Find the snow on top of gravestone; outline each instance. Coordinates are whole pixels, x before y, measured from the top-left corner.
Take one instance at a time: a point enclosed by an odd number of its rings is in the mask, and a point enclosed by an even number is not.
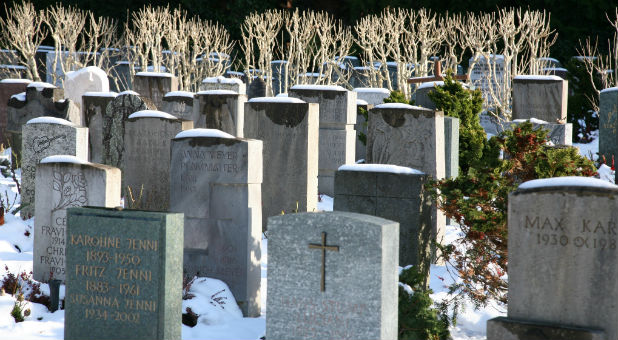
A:
[[[101,79],[107,79],[107,75],[104,70],[98,67],[94,66],[90,66],[79,69],[80,70],[70,71],[65,73],[65,79],[70,80],[75,78],[83,74],[89,74],[89,80],[93,81],[92,76],[95,75],[97,76]]]
[[[194,93],[193,92],[185,91],[170,91],[172,92],[168,92],[163,96],[166,97],[185,97],[192,98],[194,97]]]
[[[105,97],[117,97],[119,94],[115,92],[105,91],[107,92],[90,91],[89,92],[85,92],[82,96],[86,96]]]
[[[357,107],[359,105],[366,105],[364,106],[368,105],[368,102],[362,99],[357,99],[356,102]]]
[[[339,171],[354,171],[377,172],[381,172],[403,174],[415,174],[422,175],[426,173],[412,168],[394,165],[388,164],[346,164],[348,165],[343,165],[338,168]]]
[[[228,95],[232,94],[237,95],[240,93],[231,90],[227,90],[220,89],[216,90],[206,90],[197,92],[198,95]]]
[[[559,67],[546,67],[541,70],[546,71],[565,71],[563,72],[569,71],[565,68]]]
[[[222,76],[218,76],[216,77],[208,77],[204,79],[203,79],[202,83],[213,83],[232,84],[243,84],[242,80],[241,80],[237,78],[226,78]]]
[[[535,118],[531,118],[529,119],[517,119],[513,120],[513,122],[518,123],[522,123],[528,121],[529,121],[534,124],[550,124],[546,121]]]
[[[184,138],[205,137],[211,137],[222,138],[235,139],[236,137],[232,135],[217,129],[195,128],[197,129],[193,129],[185,130],[177,134],[174,138]]]
[[[354,93],[355,92],[364,92],[377,93],[381,93],[385,94],[390,95],[390,91],[388,89],[384,88],[379,88],[363,87],[353,88]]]
[[[604,180],[589,177],[571,176],[565,177],[558,177],[532,180],[525,182],[519,185],[518,189],[530,189],[548,187],[560,187],[564,186],[571,187],[582,187],[599,188],[618,189],[616,185]]]
[[[519,75],[514,78],[514,79],[519,80],[558,80],[562,81],[563,80],[561,77],[553,75]]]
[[[30,82],[27,87],[29,88],[33,87],[37,89],[38,91],[42,91],[45,88],[55,88],[57,87],[52,84],[44,82]]]
[[[261,102],[282,103],[304,103],[306,102],[298,98],[286,97],[257,97],[249,100],[248,102]]]
[[[315,90],[334,91],[346,91],[344,88],[338,85],[318,85],[304,84],[302,85],[295,85],[291,87],[291,89],[296,90]]]
[[[428,81],[430,82],[425,82],[418,86],[417,89],[417,90],[425,88],[441,86],[444,86],[444,81]]]
[[[618,87],[609,87],[611,88],[607,88],[600,91],[600,93],[604,93],[614,91],[618,91]]]
[[[26,92],[20,92],[22,93],[15,94],[10,97],[13,98],[14,98],[18,100],[23,102],[26,101]]]
[[[56,124],[70,126],[76,126],[75,124],[67,120],[55,117],[47,116],[42,116],[44,117],[39,117],[28,120],[26,124]]]
[[[270,64],[285,64],[289,62],[286,60],[274,60],[270,62],[272,63]]]
[[[28,79],[22,79],[6,78],[8,79],[4,79],[0,80],[0,83],[7,83],[5,84],[12,83],[31,83],[32,81]]]
[[[556,59],[551,57],[542,57],[537,59],[538,60],[552,61],[557,63],[560,62]]]
[[[75,156],[69,155],[54,155],[43,158],[40,162],[41,163],[62,163],[83,164],[90,164],[90,163],[86,161]]]
[[[276,97],[287,97],[289,96],[288,93],[280,93],[275,96]]]
[[[424,110],[429,110],[424,108],[407,104],[401,103],[384,103],[376,106],[373,108],[386,109],[405,109]]]
[[[166,72],[157,72],[145,71],[141,71],[143,72],[138,72],[134,75],[139,76],[158,77],[166,77],[170,78],[174,76],[170,73]]]
[[[178,118],[172,115],[165,112],[153,110],[141,110],[129,115],[128,119],[143,118],[159,118],[171,120],[177,120]]]
[[[117,94],[119,95],[117,96],[124,95],[133,95],[138,96],[140,95],[136,92],[131,90],[126,90]]]

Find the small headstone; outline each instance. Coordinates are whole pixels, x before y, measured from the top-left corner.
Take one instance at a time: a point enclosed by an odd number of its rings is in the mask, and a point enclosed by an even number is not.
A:
[[[85,92],[109,92],[109,83],[106,72],[95,66],[89,66],[76,71],[67,72],[65,76],[64,85],[64,89],[65,97],[71,100],[82,110],[82,97]]]
[[[11,97],[18,94],[22,93],[23,98],[25,101],[25,93],[27,85],[32,81],[26,79],[2,79],[0,82],[0,143],[3,143],[5,147],[8,147],[5,134],[6,129],[7,125],[8,113],[8,103]]]
[[[210,77],[203,79],[200,90],[204,91],[213,90],[227,90],[235,92],[239,94],[246,94],[247,90],[246,86],[241,79],[237,78],[226,78],[222,76],[216,77]]]
[[[390,91],[385,88],[374,88],[360,87],[353,90],[357,95],[357,99],[364,100],[369,104],[374,106],[379,105],[384,103],[384,99],[390,97]]]
[[[263,149],[262,216],[263,226],[266,226],[266,218],[284,213],[312,211],[317,210],[318,168],[318,151],[319,113],[317,104],[306,103],[297,98],[275,97],[264,97],[251,99],[245,105],[245,112],[244,137],[263,140]]]
[[[495,105],[495,99],[491,94],[493,90],[493,94],[499,94],[504,85],[506,80],[505,77],[506,68],[504,55],[490,55],[489,60],[482,55],[478,55],[469,59],[469,65],[474,64],[470,74],[470,84],[473,88],[480,89],[482,93],[485,107]]]
[[[169,210],[170,176],[170,149],[171,141],[179,132],[193,128],[191,121],[181,120],[169,114],[159,111],[145,110],[136,112],[130,115],[125,123],[124,140],[124,154],[121,168],[122,172],[123,194],[129,207],[152,211],[165,211]]]
[[[247,93],[248,99],[264,97],[266,96],[266,83],[260,78],[254,78],[252,82],[248,85],[247,89]]]
[[[618,163],[618,136],[616,128],[618,124],[618,87],[613,87],[602,90],[599,97],[599,151],[599,157],[605,157],[606,162],[611,165],[613,160]]]
[[[509,272],[508,317],[488,320],[487,329],[487,340],[518,339],[531,339],[531,334],[539,334],[538,338],[563,340],[578,339],[618,339],[618,325],[615,321],[618,292],[615,279],[618,275],[618,268],[614,264],[618,260],[617,241],[618,202],[615,198],[618,193],[618,186],[598,179],[581,177],[560,177],[525,182],[508,197],[508,228]],[[573,328],[578,328],[578,333],[573,333]]]
[[[170,211],[183,212],[185,217],[184,248],[184,263],[183,267],[186,276],[206,276],[224,281],[229,287],[245,316],[256,317],[260,315],[261,252],[262,212],[261,190],[262,176],[262,142],[257,140],[241,139],[218,130],[204,129],[195,129],[181,132],[172,140],[171,147],[170,194]]]
[[[165,94],[162,101],[162,106],[161,111],[168,113],[180,119],[189,120],[193,120],[194,102],[194,98],[195,94],[193,92],[183,91],[173,91]]]
[[[557,76],[531,76],[522,75],[514,77],[512,88],[513,92],[512,119],[524,119],[537,118],[552,123],[562,123],[566,122],[567,114],[568,82]]]
[[[553,75],[557,76],[563,79],[567,80],[569,72],[566,68],[558,67],[548,67],[546,68],[542,68],[541,71],[542,74]]]
[[[161,109],[163,106],[163,98],[166,93],[178,90],[178,81],[177,77],[169,73],[147,72],[137,72],[133,80],[133,90],[138,93],[142,98],[150,100],[154,106],[153,109]]]
[[[414,96],[414,105],[429,109],[435,110],[436,106],[434,102],[430,99],[428,94],[432,91],[438,86],[444,86],[444,81],[433,81],[431,82],[426,82],[419,85],[416,89]]]
[[[22,127],[22,148],[23,152],[21,165],[22,169],[21,198],[21,202],[22,208],[19,214],[25,218],[34,215],[35,209],[35,188],[36,168],[38,163],[45,157],[56,155],[65,155],[76,156],[77,159],[86,162],[88,161],[88,129],[59,118],[51,117],[39,117],[29,121]]]
[[[324,212],[320,213],[303,213],[278,216],[269,218],[268,280],[266,338],[270,340],[288,339],[397,339],[398,321],[397,299],[399,223],[373,216],[344,212]]]
[[[208,91],[199,91],[195,97],[194,104],[195,111],[193,116],[194,126],[200,128],[204,128],[215,129],[223,131],[234,136],[243,137],[244,111],[244,105],[247,100],[246,95],[227,90],[210,90]]]
[[[84,118],[84,126],[89,128],[88,133],[89,157],[90,161],[94,163],[103,163],[103,158],[104,134],[103,130],[104,126],[104,119],[107,107],[118,95],[116,92],[87,92],[82,95],[82,110]]]
[[[183,220],[183,214],[97,208],[70,208],[67,213],[67,235],[66,256],[67,270],[64,321],[64,339],[181,339]]]
[[[84,206],[116,207],[120,205],[120,169],[99,164],[89,163],[73,156],[62,155],[46,157],[37,165],[36,188],[37,186],[34,232],[33,265],[33,276],[36,281],[47,282],[51,279],[64,281],[66,276],[65,262],[66,228],[66,208]]]
[[[120,60],[115,63],[114,67],[110,71],[109,78],[110,90],[120,92],[124,91],[129,90],[133,87],[131,76],[131,65],[129,61],[124,60]]]

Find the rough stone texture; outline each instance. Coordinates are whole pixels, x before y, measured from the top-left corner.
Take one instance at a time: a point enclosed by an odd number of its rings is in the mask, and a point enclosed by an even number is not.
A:
[[[474,57],[469,59],[469,65],[473,65],[470,74],[470,83],[471,87],[481,90],[484,101],[484,107],[490,106],[495,104],[495,100],[491,93],[500,93],[500,89],[504,86],[504,73],[507,66],[503,55],[492,55],[489,61],[483,56],[477,56],[476,59]]]
[[[22,132],[22,147],[23,151],[21,167],[22,171],[21,194],[21,204],[22,208],[19,214],[23,217],[33,216],[35,212],[35,199],[36,167],[43,158],[54,155],[72,155],[83,161],[88,161],[88,128],[72,125],[66,125],[50,123],[32,123],[23,125]]]
[[[575,327],[566,327],[552,324],[515,320],[503,317],[498,317],[487,321],[487,339],[490,340],[607,340],[603,330]]]
[[[241,83],[233,82],[229,81],[229,78],[225,78],[220,81],[214,82],[203,82],[200,86],[200,91],[217,90],[228,90],[233,91],[239,94],[247,94],[247,87],[245,83]],[[258,98],[261,95],[257,95]]]
[[[603,329],[608,339],[618,339],[618,325],[615,321],[618,291],[615,279],[618,275],[616,241],[618,212],[617,189],[607,188],[556,186],[531,189],[519,189],[509,195],[508,220],[509,278],[508,317],[514,319],[598,329]]]
[[[234,138],[199,137],[173,138],[171,146],[170,195],[170,211],[183,212],[185,217],[184,268],[185,274],[191,277],[195,275],[219,279],[227,283],[245,316],[256,317],[260,315],[261,254],[262,210],[261,192],[262,174],[262,141]]]
[[[139,93],[142,98],[146,98],[150,100],[154,106],[154,109],[159,109],[163,107],[163,98],[166,93],[178,90],[178,80],[176,76],[165,74],[160,75],[162,76],[146,75],[141,75],[135,74],[133,81],[133,90],[138,93]]]
[[[94,208],[69,208],[67,215],[67,268],[64,335],[66,339],[181,339],[183,214]]]
[[[120,170],[106,165],[89,163],[85,164],[67,163],[44,163],[37,166],[36,188],[37,187],[34,233],[33,264],[33,276],[36,281],[48,282],[51,273],[53,279],[65,281],[66,209],[71,207],[88,206],[115,207],[120,205]]]
[[[459,118],[444,116],[445,151],[445,178],[454,178],[458,176],[459,164]]]
[[[73,101],[82,112],[82,97],[85,92],[109,92],[109,82],[107,76],[103,70],[95,66],[90,66],[76,71],[69,72],[65,75],[64,86],[65,97]]]
[[[248,99],[259,97],[263,97],[266,96],[267,91],[267,87],[265,82],[261,79],[257,78],[252,80],[247,87],[247,93]]]
[[[303,213],[272,217],[269,220],[268,278],[266,338],[270,340],[284,339],[396,339],[398,321],[397,300],[399,225],[395,222],[372,216],[345,212],[325,212],[321,213]],[[323,250],[310,247],[325,245],[338,247],[337,251],[329,249]]]
[[[8,113],[8,104],[9,100],[13,95],[21,93],[26,91],[26,87],[31,80],[24,79],[20,82],[9,82],[5,80],[0,80],[0,143],[2,143],[7,147],[8,145],[5,133],[7,125]]]
[[[262,219],[262,225],[266,227],[266,217],[280,215],[282,211],[289,213],[297,210],[301,212],[317,210],[317,199],[318,153],[315,146],[318,145],[318,125],[319,113],[317,104],[304,103],[246,102],[245,107],[244,137],[263,140],[263,150]]]
[[[435,89],[436,82],[424,86],[417,89],[414,93],[414,104],[425,108],[435,110],[436,106],[434,102],[430,99],[428,94]]]
[[[192,119],[196,128],[207,128],[221,130],[234,136],[243,137],[244,111],[244,107],[247,100],[247,96],[243,94],[211,94],[202,92],[197,94],[194,100],[194,111]]]
[[[366,159],[366,148],[367,126],[367,119],[362,115],[358,112],[361,108],[368,112],[374,105],[368,104],[370,105],[357,105],[357,120],[355,126],[356,135],[355,144],[356,145],[355,152],[355,157],[357,161],[361,159]],[[361,134],[365,136],[365,143],[358,138]]]
[[[178,119],[170,119],[151,117],[126,119],[124,141],[125,151],[121,168],[122,172],[122,186],[124,197],[130,200],[131,192],[136,201],[134,207],[132,202],[127,202],[129,207],[152,211],[165,211],[169,210],[170,190],[170,149],[171,141],[179,132],[192,128],[192,122]],[[137,197],[142,197],[138,202]]]
[[[357,114],[356,99],[356,93],[342,89],[323,89],[316,85],[316,88],[308,89],[290,88],[289,93],[290,97],[298,98],[306,102],[319,104],[319,159],[318,192],[332,197],[334,193],[334,174],[341,165],[355,163],[356,135],[354,128]]]
[[[161,111],[168,113],[180,119],[187,120],[193,120],[194,104],[194,97],[182,96],[165,95],[162,100],[162,106]],[[195,121],[194,124],[195,127]]]
[[[402,174],[373,171],[353,171],[341,170],[336,172],[335,181],[335,193],[333,210],[355,212],[380,217],[400,223],[399,247],[399,266],[416,265],[429,270],[430,252],[431,216],[431,197],[424,191],[428,176],[419,174]]]
[[[565,122],[567,117],[568,81],[562,79],[554,80],[550,78],[546,79],[521,79],[515,78],[512,82],[512,115],[513,119],[526,119],[535,118],[546,121],[550,123]]]
[[[599,116],[599,157],[604,156],[611,165],[612,155],[616,161],[618,161],[618,148],[617,141],[618,135],[616,131],[618,112],[618,88],[610,90],[605,90],[600,93]]]
[[[390,93],[387,89],[381,88],[374,88],[372,92],[371,90],[367,88],[357,89],[352,90],[357,93],[357,99],[366,101],[369,105],[375,106],[384,103],[383,100],[389,97]]]
[[[92,92],[82,96],[82,110],[84,118],[84,124],[88,129],[89,158],[91,162],[98,163],[102,163],[104,154],[104,119],[107,107],[114,99],[116,96],[101,92]]]

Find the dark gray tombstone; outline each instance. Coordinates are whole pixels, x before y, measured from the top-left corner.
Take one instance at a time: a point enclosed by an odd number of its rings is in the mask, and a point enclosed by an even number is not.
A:
[[[18,94],[22,93],[25,100],[25,93],[27,85],[32,81],[26,79],[2,79],[0,82],[0,143],[2,143],[6,146],[8,146],[6,139],[5,133],[7,125],[8,115],[8,103],[11,97]]]
[[[618,154],[618,147],[617,140],[618,136],[616,127],[618,123],[618,87],[614,87],[605,89],[600,92],[599,103],[599,157],[605,157],[607,163],[611,165],[612,159],[618,161],[616,157]]]
[[[204,128],[215,129],[223,131],[234,136],[243,137],[244,113],[244,105],[247,100],[247,96],[228,90],[209,90],[207,91],[201,91],[196,94],[194,101],[194,110],[192,119],[196,128]]]
[[[133,80],[133,90],[138,93],[139,93],[142,98],[148,98],[153,104],[155,109],[160,110],[163,106],[163,98],[166,93],[178,90],[178,81],[177,77],[169,73],[143,72],[137,72]]]

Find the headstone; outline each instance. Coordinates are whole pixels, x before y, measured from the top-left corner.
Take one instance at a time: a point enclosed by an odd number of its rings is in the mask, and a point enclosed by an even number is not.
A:
[[[374,66],[358,66],[353,68],[352,74],[349,81],[351,88],[363,88],[372,86],[370,74],[372,72],[372,68],[374,69],[373,72],[377,72]]]
[[[528,121],[532,123],[534,129],[542,128],[548,131],[548,139],[555,145],[572,145],[572,123],[561,124],[557,123],[552,123],[533,118],[531,119],[517,119],[510,122],[506,122],[502,124],[504,129],[509,128],[513,128],[519,124]]]
[[[618,339],[618,326],[616,322],[618,290],[615,279],[618,275],[618,268],[614,264],[618,258],[616,246],[616,225],[618,218],[617,186],[599,179],[580,177],[560,177],[525,182],[508,197],[508,245],[509,255],[508,272],[509,286],[507,318],[490,319],[487,325],[487,340],[508,339]]]
[[[107,107],[118,95],[116,92],[87,92],[82,95],[82,110],[84,118],[84,126],[88,128],[88,140],[89,152],[88,152],[90,161],[94,163],[103,163],[104,139],[104,134],[103,130],[104,126],[104,120]]]
[[[356,92],[351,92],[339,86],[309,85],[295,85],[289,89],[289,96],[301,99],[306,102],[319,104],[319,159],[318,192],[332,197],[334,193],[334,174],[341,165],[355,163],[356,135],[354,128],[357,114],[356,99]]]
[[[287,60],[276,60],[271,62],[271,66],[273,77],[273,95],[275,96],[278,94],[287,92],[286,84],[289,86],[290,84],[289,78],[286,83],[287,74],[286,68]]]
[[[364,110],[365,114],[368,114],[368,111],[374,106],[361,99],[357,99],[357,118],[355,126],[356,135],[356,139],[355,141],[356,145],[355,154],[356,161],[363,160],[366,158],[366,149],[367,127],[367,119],[365,115],[361,114],[361,110]]]
[[[444,125],[445,147],[445,178],[455,178],[458,176],[459,164],[459,118],[444,116]]]
[[[206,129],[195,129],[180,132],[171,144],[170,199],[170,211],[183,212],[185,217],[184,254],[184,268],[185,276],[206,276],[224,281],[229,287],[245,316],[256,317],[260,315],[261,254],[262,210],[261,192],[262,174],[262,142],[257,140],[241,139],[218,130]]]
[[[215,129],[223,131],[234,136],[243,137],[244,111],[244,105],[247,100],[247,96],[228,90],[209,90],[197,92],[194,102],[194,112],[193,119],[195,127]]]
[[[17,79],[26,78],[27,76],[27,69],[25,66],[19,65],[11,65],[1,64],[0,67],[0,79]]]
[[[38,163],[45,157],[56,155],[65,155],[76,156],[80,161],[88,162],[88,128],[78,126],[68,121],[53,117],[39,117],[28,121],[22,128],[22,146],[23,154],[22,161],[21,204],[22,208],[20,213],[23,218],[34,215],[35,209],[35,188],[36,168]]]
[[[357,99],[365,100],[369,104],[374,106],[379,105],[384,103],[384,99],[390,97],[390,91],[385,88],[378,88],[358,87],[353,90],[357,95]]]
[[[182,302],[182,275],[183,215],[176,213],[152,212],[98,208],[70,208],[67,213],[67,247],[66,256],[67,270],[64,321],[64,339],[181,339]]]
[[[170,188],[170,149],[171,141],[179,132],[193,128],[191,121],[181,120],[169,114],[159,111],[146,110],[136,112],[130,115],[125,123],[124,140],[125,146],[122,167],[123,194],[129,207],[152,211],[165,211],[169,210]]]
[[[166,93],[178,90],[178,81],[177,77],[169,73],[147,72],[137,72],[133,80],[133,90],[138,93],[143,98],[151,101],[154,109],[161,109],[163,106],[163,98]]]
[[[569,72],[566,68],[558,67],[548,67],[546,68],[542,68],[541,71],[542,74],[553,75],[557,76],[567,81]]]
[[[66,226],[66,209],[72,207],[87,206],[115,207],[120,205],[120,170],[109,166],[87,162],[74,156],[46,156],[36,168],[36,203],[34,227],[33,270],[33,276],[36,281],[47,282],[51,279],[64,281],[66,276],[65,264]]]
[[[335,182],[334,211],[344,211],[360,213],[379,217],[398,222],[400,226],[399,247],[399,266],[403,267],[409,265],[419,266],[422,272],[428,273],[431,256],[430,249],[431,223],[431,196],[426,190],[428,183],[428,176],[421,172],[410,168],[392,165],[372,164],[355,164],[342,166],[336,173]]]
[[[469,65],[475,64],[470,72],[470,83],[473,88],[480,89],[482,93],[485,107],[496,105],[495,100],[491,93],[500,93],[501,89],[505,86],[505,75],[506,69],[505,60],[503,55],[495,55],[493,54],[489,56],[489,60],[481,55],[470,58]]]
[[[226,90],[233,91],[239,94],[246,94],[247,90],[246,85],[240,79],[236,78],[226,78],[222,76],[216,77],[210,77],[203,79],[200,90],[204,91],[213,90]]]
[[[161,111],[168,113],[180,119],[189,120],[193,119],[194,102],[194,98],[195,94],[193,92],[183,91],[173,91],[165,94],[162,101],[162,106]]]
[[[265,97],[267,92],[266,83],[260,78],[254,78],[252,82],[248,85],[247,89],[247,93],[248,99],[256,98]]]
[[[2,79],[0,82],[0,143],[3,143],[5,147],[8,147],[8,142],[7,144],[5,133],[7,125],[8,113],[8,103],[11,97],[18,94],[22,93],[25,101],[25,93],[27,85],[32,81],[26,79]]]
[[[264,166],[262,188],[262,225],[266,226],[266,217],[287,213],[311,211],[317,210],[318,168],[318,154],[319,112],[317,104],[306,103],[297,98],[275,97],[263,97],[250,100],[245,104],[245,112],[244,137],[263,140],[263,162]]]
[[[109,83],[106,72],[95,66],[89,66],[76,71],[67,72],[65,76],[64,89],[65,97],[73,101],[82,110],[82,97],[85,92],[109,92]]]
[[[286,339],[397,339],[398,321],[397,300],[399,227],[398,223],[373,216],[344,212],[322,212],[293,214],[269,218],[268,280],[266,332],[266,338],[270,340]]]
[[[514,78],[512,87],[513,93],[512,115],[513,119],[524,119],[537,118],[551,123],[566,122],[567,114],[568,82],[557,76],[535,76],[519,75]]]
[[[618,87],[614,87],[601,90],[599,98],[599,142],[599,158],[605,157],[606,162],[611,165],[612,160],[618,161],[618,149],[617,140],[618,136],[616,128],[618,123]]]
[[[109,78],[110,89],[113,91],[122,92],[133,88],[133,84],[131,76],[131,66],[130,62],[125,60],[121,60],[116,62],[114,66],[110,71]]]
[[[433,81],[431,82],[426,82],[419,85],[416,89],[414,96],[414,105],[422,107],[429,109],[435,110],[436,106],[434,102],[429,98],[429,92],[433,91],[437,86],[444,86],[444,81]]]

